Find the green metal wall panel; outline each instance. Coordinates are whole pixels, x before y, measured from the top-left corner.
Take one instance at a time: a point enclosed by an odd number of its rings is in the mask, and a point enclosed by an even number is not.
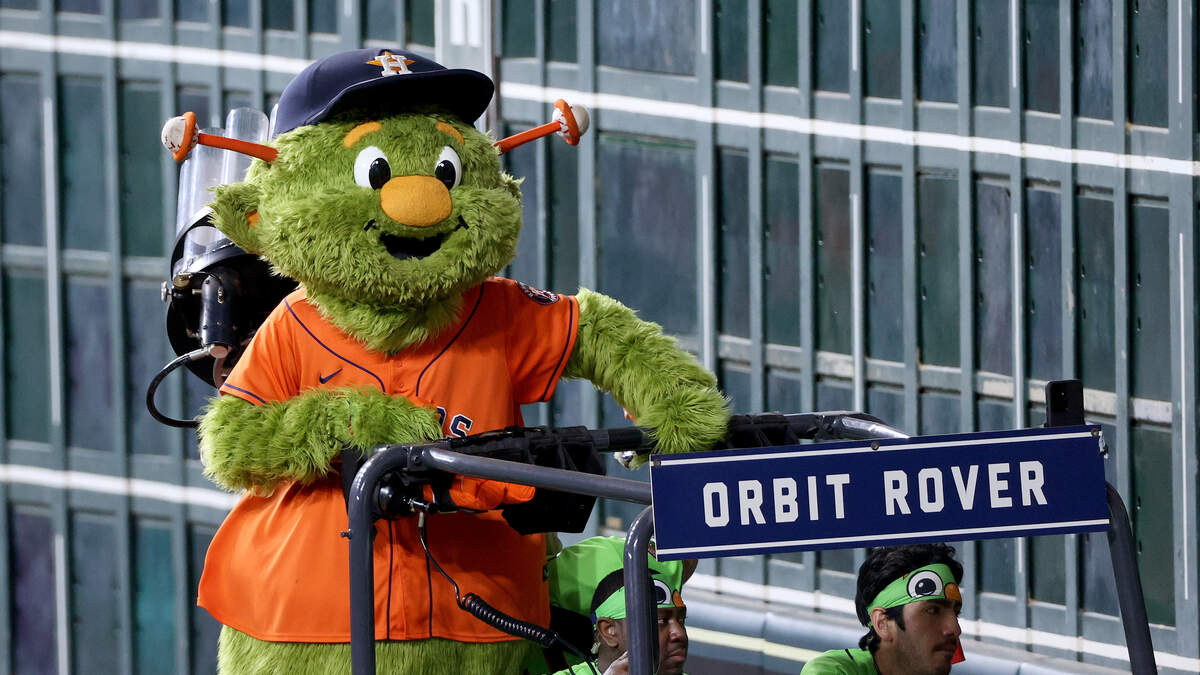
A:
[[[788,0],[760,0],[764,7],[762,52],[763,56],[763,69],[766,84],[785,86],[795,86],[798,81],[798,62],[799,46],[802,42],[798,35],[798,3]]]
[[[718,328],[722,334],[750,338],[750,322],[749,207],[749,168],[747,155],[743,152],[721,149],[717,159],[717,208],[720,243],[718,254],[718,275],[720,288]]]
[[[106,202],[109,196],[105,188],[105,174],[103,166],[105,137],[94,132],[94,118],[104,115],[102,82],[98,77],[60,77],[59,82],[60,109],[57,122],[60,133],[60,174],[58,186],[61,202],[60,210],[62,243],[65,248],[102,250],[109,248],[106,239],[107,229],[101,219],[107,208]],[[86,116],[79,111],[90,111]]]
[[[39,273],[22,270],[12,270],[5,273],[3,278],[5,354],[5,427],[10,438],[43,442],[49,442],[50,412],[50,374],[47,350],[48,338],[46,288],[45,280]]]
[[[1106,391],[1114,390],[1115,382],[1114,303],[1113,203],[1108,199],[1080,196],[1077,201],[1076,249],[1078,253],[1076,271],[1079,302],[1077,321],[1079,340],[1079,374],[1085,387]]]
[[[1129,61],[1129,118],[1132,123],[1166,127],[1168,123],[1168,61],[1167,40],[1163,39],[1168,29],[1168,0],[1131,0],[1127,3],[1129,43],[1127,47],[1127,57]]]
[[[13,649],[6,665],[15,673],[57,673],[57,653],[56,649],[57,629],[55,606],[51,599],[55,597],[54,530],[50,516],[39,509],[10,504],[6,510],[11,538],[6,547],[7,551],[10,587],[13,591],[12,606],[8,609],[13,632],[11,642]]]
[[[1113,78],[1112,69],[1112,0],[1090,0],[1078,4],[1075,9],[1075,27],[1077,38],[1074,85],[1075,89],[1076,113],[1081,116],[1102,119],[1112,119]]]
[[[918,178],[918,265],[921,363],[955,367],[959,364],[959,295],[957,209],[957,177],[925,173]]]
[[[1169,431],[1147,425],[1135,425],[1131,430],[1131,442],[1133,490],[1130,508],[1134,528],[1139,572],[1146,599],[1146,609],[1149,620],[1154,623],[1175,625],[1175,597],[1173,585],[1164,581],[1175,579],[1172,491],[1165,486],[1171,485],[1171,459],[1172,439]]]
[[[918,52],[918,98],[929,101],[953,102],[957,100],[956,76],[958,64],[957,39],[956,0],[919,0],[919,21],[917,38]]]
[[[899,175],[872,170],[867,176],[866,241],[867,309],[865,319],[867,337],[867,356],[894,361],[904,361],[903,342],[902,226],[901,211],[895,207],[901,199],[902,179]]]
[[[3,204],[1,225],[4,243],[39,246],[44,244],[43,183],[43,163],[40,140],[43,135],[41,110],[28,102],[41,100],[39,83],[36,76],[23,73],[4,73],[0,78],[0,176],[0,198]]]
[[[563,62],[575,62],[578,58],[577,51],[578,47],[577,28],[577,10],[575,0],[546,0],[548,33],[546,38],[547,42],[546,48],[548,60]]]
[[[679,74],[695,74],[696,46],[695,0],[681,0],[669,3],[661,3],[650,0],[612,0],[596,4],[596,59],[599,64],[634,70]]]
[[[977,366],[980,370],[1011,375],[1013,362],[1012,287],[1012,238],[1009,189],[1002,185],[975,180],[974,258],[975,278],[974,339]]]
[[[397,18],[396,13],[397,3],[393,0],[364,0],[362,15],[362,32],[367,39],[395,42],[397,33]]]
[[[1010,79],[1008,55],[1010,51],[1009,18],[1010,0],[976,0],[972,4],[972,65],[973,69],[972,84],[972,100],[975,105],[1007,107],[1009,102]]]
[[[1170,315],[1164,311],[1164,299],[1170,297],[1170,270],[1163,260],[1163,252],[1170,251],[1169,218],[1166,204],[1142,201],[1134,203],[1130,209],[1130,291],[1131,392],[1133,396],[1159,400],[1170,400],[1172,384],[1171,361],[1162,357],[1170,353],[1171,345]]]
[[[714,39],[716,56],[714,66],[716,78],[727,80],[746,81],[748,76],[748,67],[746,50],[748,9],[746,0],[713,0],[715,31]]]
[[[166,673],[175,670],[175,649],[178,629],[175,594],[177,582],[172,552],[173,536],[170,521],[142,518],[136,521],[133,530],[133,571],[134,671],[138,673]]]
[[[1024,31],[1022,35],[1022,78],[1025,106],[1029,110],[1052,113],[1059,112],[1059,50],[1059,0],[1022,0],[1022,9]]]
[[[551,288],[557,292],[572,293],[577,291],[580,285],[579,202],[578,184],[579,176],[578,162],[573,149],[559,142],[549,148],[547,167],[548,175],[554,177],[548,187],[547,219],[553,226],[550,233],[551,239],[550,272]]]
[[[122,629],[117,611],[119,599],[116,541],[116,533],[110,516],[85,512],[76,512],[71,516],[70,581],[72,668],[75,672],[86,672],[101,675],[122,672],[118,650]]]
[[[802,254],[802,245],[799,236],[799,167],[795,159],[786,157],[766,157],[764,172],[765,195],[762,231],[763,236],[764,316],[767,342],[790,345],[800,345],[800,333],[797,312],[800,305],[800,268],[798,256]]]
[[[509,0],[502,4],[501,19],[503,42],[503,52],[506,56],[517,57],[533,57],[536,53],[537,44],[535,32],[534,9],[534,0]]]
[[[901,98],[901,59],[900,4],[894,0],[865,0],[862,5],[863,17],[862,27],[864,51],[863,65],[864,93],[868,96],[892,98]]]
[[[813,23],[814,33],[812,44],[813,57],[813,84],[816,89],[838,92],[849,92],[849,52],[845,47],[850,31],[850,4],[842,0],[817,0],[813,4],[815,15]]]
[[[109,299],[107,286],[99,279],[68,279],[65,285],[66,309],[65,313],[66,363],[67,442],[71,446],[112,452],[115,420],[111,369],[104,367],[113,353],[111,333],[109,329]]]
[[[1025,193],[1025,217],[1023,221],[1025,246],[1026,324],[1026,348],[1028,373],[1031,377],[1046,380],[1063,378],[1062,353],[1062,325],[1064,310],[1062,300],[1062,252],[1061,197],[1058,191],[1029,187]]]
[[[161,123],[160,89],[154,82],[126,81],[119,86],[118,96],[119,140],[120,164],[122,168],[120,200],[122,251],[126,255],[161,256],[164,250],[160,203],[161,193],[164,188],[160,167],[163,160],[161,142],[144,131],[158,127]]]
[[[815,175],[816,210],[814,220],[814,264],[816,275],[816,344],[818,349],[848,354],[851,350],[851,264],[849,174],[844,168],[818,166]]]

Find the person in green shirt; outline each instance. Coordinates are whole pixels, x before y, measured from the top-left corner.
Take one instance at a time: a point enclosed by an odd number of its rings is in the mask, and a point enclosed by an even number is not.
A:
[[[963,566],[953,558],[954,549],[942,543],[872,548],[859,570],[855,603],[859,620],[869,631],[859,642],[859,649],[830,650],[808,662],[800,675],[947,675],[952,664],[963,660],[959,639],[961,631],[957,617],[963,604],[959,587],[963,576]]]
[[[563,550],[547,564],[551,604],[558,620],[565,613],[583,620],[590,619],[590,635],[595,663],[578,663],[554,675],[624,675],[628,673],[627,639],[623,558],[625,540],[621,537],[592,537]],[[659,660],[658,675],[682,675],[688,651],[688,639],[685,626],[686,610],[681,591],[685,575],[685,563],[678,561],[658,561],[651,551],[647,561],[658,613]]]

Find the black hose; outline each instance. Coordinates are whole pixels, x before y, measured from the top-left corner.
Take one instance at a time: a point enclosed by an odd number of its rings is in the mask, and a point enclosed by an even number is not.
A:
[[[150,382],[146,396],[146,405],[152,417],[159,422],[165,425],[178,428],[198,428],[198,421],[194,419],[188,420],[177,419],[169,417],[158,410],[155,404],[154,398],[157,389],[162,380],[175,369],[189,362],[208,355],[208,348],[201,348],[179,356],[161,369]]]

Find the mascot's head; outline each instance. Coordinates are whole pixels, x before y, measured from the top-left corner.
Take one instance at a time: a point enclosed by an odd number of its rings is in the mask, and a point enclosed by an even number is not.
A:
[[[311,296],[387,312],[416,310],[454,298],[507,265],[514,257],[521,223],[519,184],[500,169],[499,157],[491,139],[471,126],[492,99],[493,82],[478,71],[448,69],[423,57],[402,50],[362,49],[335,54],[311,64],[286,87],[279,101],[273,145],[279,152],[274,162],[255,161],[243,182],[218,188],[213,206],[216,226],[241,248],[267,258],[278,272],[304,283]]]

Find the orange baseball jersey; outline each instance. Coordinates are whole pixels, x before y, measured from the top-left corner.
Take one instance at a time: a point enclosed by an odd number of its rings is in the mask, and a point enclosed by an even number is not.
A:
[[[466,293],[459,320],[434,339],[391,356],[369,350],[323,318],[301,289],[289,295],[269,316],[220,390],[258,405],[286,400],[312,388],[364,387],[438,408],[444,434],[458,436],[523,424],[519,405],[549,399],[573,349],[578,326],[578,306],[575,298],[538,290],[507,279],[492,278]],[[197,601],[222,623],[257,638],[270,641],[349,642],[348,547],[340,535],[348,522],[339,476],[335,474],[308,485],[282,484],[268,497],[246,493],[224,521],[209,546]],[[434,557],[465,593],[474,592],[504,613],[543,625],[549,621],[548,589],[543,576],[545,544],[543,535],[521,536],[508,526],[499,512],[439,514],[426,519],[427,538]],[[452,586],[427,563],[418,539],[416,517],[378,523],[375,543],[376,639],[402,640],[435,637],[471,642],[514,640],[456,607]]]

